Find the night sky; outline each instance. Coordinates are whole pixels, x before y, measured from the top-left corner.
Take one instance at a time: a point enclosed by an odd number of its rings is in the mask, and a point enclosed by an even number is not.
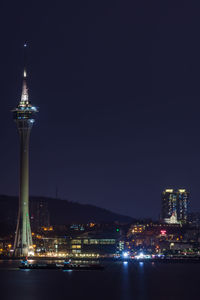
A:
[[[200,64],[200,1],[151,1],[147,0],[93,1],[76,0],[72,1],[46,1],[4,1],[0,8],[0,92],[1,102],[0,135],[0,194],[18,195],[18,184],[19,144],[16,126],[12,118],[11,109],[15,107],[20,99],[22,80],[23,58],[23,42],[28,39],[28,68],[30,101],[40,109],[37,122],[32,130],[30,161],[30,194],[55,197],[58,186],[58,197],[82,203],[92,204],[135,217],[150,217],[157,218],[160,212],[162,190],[166,188],[187,188],[191,194],[191,210],[200,210]]]

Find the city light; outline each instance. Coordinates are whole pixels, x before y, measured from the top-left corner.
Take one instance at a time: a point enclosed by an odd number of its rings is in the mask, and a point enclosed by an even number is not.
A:
[[[127,252],[123,252],[122,254],[123,258],[128,258],[129,257],[129,253]]]
[[[161,235],[166,235],[166,230],[162,230],[160,231]]]
[[[141,252],[137,255],[135,255],[135,259],[140,260],[147,259],[151,259],[151,255],[147,254],[145,254],[142,252]]]
[[[137,259],[144,259],[145,258],[145,254],[144,256],[143,252],[142,252],[134,257]]]
[[[33,250],[29,250],[28,252],[28,256],[34,256],[34,251]]]

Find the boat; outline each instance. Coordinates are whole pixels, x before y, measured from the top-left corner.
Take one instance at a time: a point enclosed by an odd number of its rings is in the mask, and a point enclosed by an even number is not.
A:
[[[18,267],[21,269],[27,270],[32,269],[36,269],[55,270],[103,270],[104,268],[105,267],[99,264],[77,264],[71,263],[71,261],[66,262],[66,261],[62,264],[50,263],[52,264],[36,263],[30,263],[26,260],[25,260],[23,261],[22,261],[20,266]]]
[[[19,267],[21,269],[46,269],[55,270],[62,269],[63,265],[53,264],[40,264],[38,263],[34,264],[29,263],[25,264],[21,264]]]

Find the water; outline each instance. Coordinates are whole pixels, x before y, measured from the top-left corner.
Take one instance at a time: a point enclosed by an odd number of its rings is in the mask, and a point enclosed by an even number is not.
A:
[[[200,289],[199,279],[200,277],[200,264],[160,264],[142,263],[132,264],[134,263],[116,262],[106,264],[106,269],[102,271],[71,271],[49,270],[18,270],[17,267],[18,262],[6,262],[0,261],[0,299],[3,300],[61,300],[66,299],[79,300],[83,299],[92,300],[163,300],[178,300],[199,299]]]

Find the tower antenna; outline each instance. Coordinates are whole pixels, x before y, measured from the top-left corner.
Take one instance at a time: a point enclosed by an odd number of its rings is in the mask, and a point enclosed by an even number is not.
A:
[[[24,59],[23,76],[23,81],[22,92],[20,104],[23,106],[29,105],[30,104],[29,99],[27,83],[27,69],[26,65],[27,61],[27,42],[25,42],[24,45],[23,49],[24,51]]]
[[[23,46],[24,52],[24,56],[23,60],[24,58],[23,65],[24,63],[23,72],[23,77],[27,77],[27,47],[28,45],[26,41],[25,41]]]

